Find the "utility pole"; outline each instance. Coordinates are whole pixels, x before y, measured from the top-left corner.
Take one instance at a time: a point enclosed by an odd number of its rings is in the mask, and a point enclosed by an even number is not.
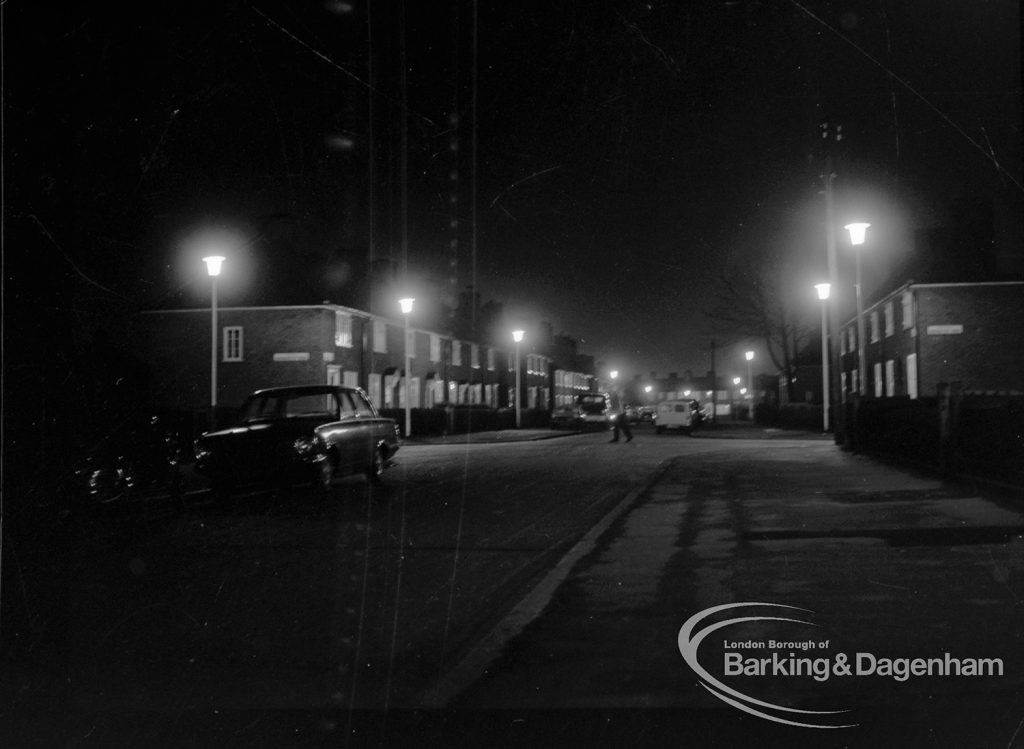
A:
[[[715,367],[715,349],[716,345],[713,339],[711,341],[711,391],[712,395],[711,400],[712,405],[711,422],[716,424],[717,418],[717,379]]]
[[[836,176],[833,170],[831,144],[842,140],[842,126],[833,127],[826,122],[821,124],[821,136],[824,142],[825,152],[825,167],[822,177],[824,185],[827,265],[831,292],[827,303],[828,309],[827,322],[831,336],[823,333],[823,345],[828,349],[825,353],[831,362],[831,347],[828,342],[835,340],[839,330],[839,305],[842,296],[838,280],[836,240],[836,222],[834,212],[833,181]],[[833,409],[834,440],[838,444],[845,441],[846,418],[844,400],[845,394],[841,392],[838,386],[840,366],[834,366],[830,372],[830,392],[837,402],[837,407]]]

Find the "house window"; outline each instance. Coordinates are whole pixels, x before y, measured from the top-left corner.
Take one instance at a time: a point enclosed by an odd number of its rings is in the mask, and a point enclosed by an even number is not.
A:
[[[495,350],[488,347],[487,352],[487,369],[492,372],[495,368]]]
[[[843,371],[840,375],[840,396],[841,402],[845,403],[847,399],[847,373]]]
[[[431,334],[430,337],[430,362],[441,362],[441,339],[439,335]]]
[[[840,354],[845,354],[847,351],[847,336],[844,334],[840,334],[839,337]]]
[[[471,354],[471,367],[475,369],[481,368],[480,367],[479,347],[476,344],[472,344],[470,348]]]
[[[910,329],[913,325],[913,297],[910,291],[902,293],[902,325],[903,329]]]
[[[885,374],[886,378],[885,383],[885,393],[887,397],[893,397],[895,394],[895,360],[887,360]]]
[[[352,339],[352,318],[350,314],[344,312],[336,311],[335,316],[335,346],[351,348],[353,344]]]
[[[224,362],[234,362],[243,361],[243,328],[240,326],[223,327],[223,341],[222,346]]]
[[[884,382],[882,374],[882,365],[880,362],[876,362],[873,366],[874,392],[875,397],[878,398],[882,397],[883,393]]]
[[[856,330],[854,326],[850,326],[847,331],[848,335],[848,351],[853,353],[856,349]]]
[[[910,398],[914,399],[918,398],[918,380],[916,358],[916,354],[911,354],[906,357],[906,375],[907,393]]]
[[[860,393],[859,370],[854,369],[850,371],[851,381],[851,393]]]
[[[462,366],[462,355],[461,344],[458,340],[453,340],[452,345],[452,366]]]
[[[378,374],[371,374],[368,376],[369,396],[373,404],[379,408],[382,406],[382,382],[381,384],[382,375]]]
[[[374,321],[373,326],[373,351],[379,353],[387,353],[387,326],[385,322],[379,321]]]
[[[877,311],[873,311],[870,316],[870,325],[871,329],[870,338],[871,342],[876,342],[880,340],[879,329],[879,319]]]
[[[895,322],[894,318],[895,310],[893,301],[889,301],[884,308],[885,314],[885,336],[889,337],[893,335],[895,330]]]

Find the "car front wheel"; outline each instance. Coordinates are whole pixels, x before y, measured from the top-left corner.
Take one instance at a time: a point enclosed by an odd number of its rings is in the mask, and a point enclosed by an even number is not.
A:
[[[368,482],[376,484],[381,482],[381,478],[385,468],[386,459],[385,459],[382,447],[377,447],[374,451],[372,459],[370,464],[365,471]]]

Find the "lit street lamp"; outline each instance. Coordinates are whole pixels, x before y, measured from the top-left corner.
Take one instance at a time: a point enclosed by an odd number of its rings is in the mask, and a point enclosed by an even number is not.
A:
[[[520,362],[519,345],[523,339],[524,335],[524,330],[514,330],[512,334],[515,345],[515,417],[517,429],[521,427],[520,389],[521,385],[520,380]]]
[[[860,252],[855,250],[855,286],[857,315],[858,379],[858,393],[862,395],[866,394],[866,365],[864,331],[864,324],[861,271]],[[843,226],[850,233],[851,243],[855,249],[865,243],[866,231],[870,223],[856,222]]]
[[[829,298],[831,285],[827,283],[820,283],[815,285],[818,297],[822,302],[822,375],[823,397],[823,431],[827,432],[829,428],[830,393],[828,337],[828,307],[827,302]]]
[[[217,314],[217,286],[216,281],[221,272],[222,266],[226,258],[219,255],[212,255],[203,258],[203,262],[206,263],[208,275],[211,279],[211,382],[210,400],[211,408],[210,420],[211,428],[216,428],[217,384],[217,335],[218,331]]]
[[[752,376],[752,361],[754,358],[754,351],[745,351],[745,358],[747,362],[747,372],[748,376],[747,381],[747,387],[751,394],[752,400],[754,396],[754,392]],[[751,412],[751,418],[754,416]]]
[[[414,298],[404,298],[399,300],[401,310],[405,317],[405,346],[404,350],[405,366],[405,436],[408,438],[411,434],[411,364],[409,342],[410,337],[409,318],[413,308]]]

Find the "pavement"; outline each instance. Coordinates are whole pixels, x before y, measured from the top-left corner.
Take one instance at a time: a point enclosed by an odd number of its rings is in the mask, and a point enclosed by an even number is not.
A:
[[[486,716],[488,737],[498,737],[497,746],[542,745],[556,735],[569,737],[571,745],[664,745],[671,741],[719,746],[1024,746],[1024,506],[1012,495],[981,495],[971,488],[839,450],[826,436],[769,431],[749,425],[725,424],[714,436],[773,440],[753,450],[748,446],[677,457],[609,523],[590,548],[579,550],[545,600],[529,604],[539,614],[494,650],[498,655],[481,670],[448,683],[448,706],[458,714]],[[997,658],[1006,669],[1000,678],[887,678],[877,675],[827,680],[747,674],[729,680],[723,673],[724,642],[731,638],[764,648],[768,634],[817,644],[816,658],[865,653],[892,658],[960,657]],[[746,697],[718,696],[708,685],[714,683],[683,659],[681,626],[698,615],[716,623],[700,654],[700,665]],[[726,629],[714,606],[754,605],[737,613],[808,621],[808,626],[741,622]],[[799,711],[842,709],[842,719],[810,728],[824,714]]]
[[[413,436],[402,440],[402,444],[416,445],[425,444],[435,445],[454,444],[488,444],[543,440],[575,435],[581,433],[571,430],[560,430],[548,428],[531,428],[488,431],[463,434],[428,436]],[[701,426],[692,433],[692,437],[698,439],[807,439],[827,441],[832,440],[832,435],[809,431],[766,427],[750,422],[724,421],[718,423]],[[634,431],[644,432],[652,430],[649,425],[633,425]],[[674,435],[665,435],[669,438]]]

